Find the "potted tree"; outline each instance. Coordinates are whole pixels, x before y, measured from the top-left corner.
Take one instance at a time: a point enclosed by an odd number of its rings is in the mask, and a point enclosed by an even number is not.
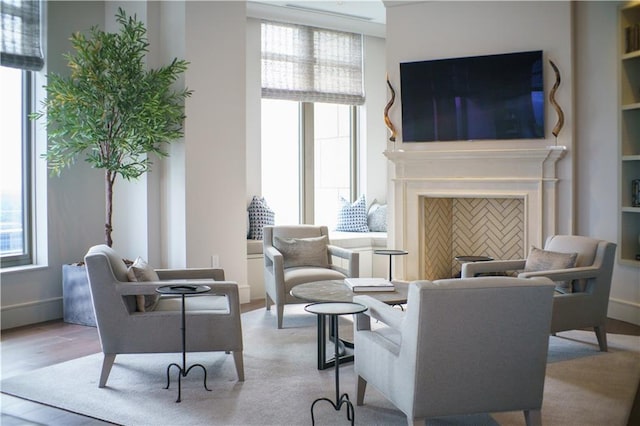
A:
[[[45,119],[48,133],[48,149],[44,156],[53,175],[57,175],[81,158],[94,168],[104,170],[105,186],[105,244],[112,246],[112,216],[114,184],[118,176],[132,181],[150,170],[153,157],[166,157],[165,145],[183,137],[184,101],[192,92],[186,89],[174,90],[173,85],[187,68],[188,62],[175,58],[169,65],[155,69],[147,69],[145,59],[149,46],[145,25],[119,8],[115,18],[121,29],[116,33],[108,33],[95,27],[90,28],[88,37],[78,31],[71,36],[73,52],[65,55],[71,75],[65,76],[52,73],[47,76],[46,97],[40,110],[32,115],[33,120]],[[95,325],[84,269],[76,274],[81,283],[65,283],[65,269],[70,269],[71,265],[63,265],[63,298],[65,306],[65,321]],[[88,304],[74,314],[70,304],[88,297]]]

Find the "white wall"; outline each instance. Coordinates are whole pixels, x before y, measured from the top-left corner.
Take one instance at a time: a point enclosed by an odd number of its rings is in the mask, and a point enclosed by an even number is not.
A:
[[[575,6],[576,98],[576,126],[577,156],[576,167],[577,229],[579,234],[595,236],[612,241],[618,241],[618,183],[619,169],[617,140],[618,136],[617,107],[618,98],[617,35],[617,2],[600,1],[596,2],[576,2]],[[640,268],[616,264],[610,298],[609,317],[640,324]]]
[[[246,12],[244,2],[186,2],[185,33],[186,58],[190,63],[186,76],[186,85],[195,92],[187,101],[185,131],[186,243],[187,266],[194,267],[211,266],[213,255],[218,257],[228,279],[236,281],[242,286],[247,287],[245,198],[246,184],[245,156],[246,144]]]

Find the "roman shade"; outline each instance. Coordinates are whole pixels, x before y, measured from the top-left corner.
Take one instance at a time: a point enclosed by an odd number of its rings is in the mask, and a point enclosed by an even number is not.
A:
[[[362,35],[300,25],[269,22],[263,22],[261,26],[262,40],[262,98],[291,100],[302,102],[321,102],[354,105],[364,104]]]
[[[41,35],[40,15],[41,5],[39,0],[1,0],[0,5],[1,37],[0,54],[0,62],[2,66],[34,71],[42,70],[44,64],[44,57],[42,52],[40,39]]]

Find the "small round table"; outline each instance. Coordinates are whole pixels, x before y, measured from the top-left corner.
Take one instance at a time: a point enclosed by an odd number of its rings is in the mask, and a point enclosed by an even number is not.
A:
[[[339,384],[339,366],[340,362],[339,351],[338,323],[337,318],[340,315],[355,314],[365,312],[368,308],[362,304],[350,302],[321,302],[308,305],[303,308],[308,312],[315,314],[322,318],[323,323],[325,316],[329,316],[333,319],[332,323],[333,327],[333,333],[335,337],[335,349],[334,353],[335,359],[335,390],[336,400],[335,404],[331,399],[325,397],[316,399],[311,406],[311,413],[312,425],[316,424],[315,423],[313,410],[316,403],[320,401],[329,401],[336,411],[340,410],[344,403],[347,407],[347,419],[354,425],[355,414],[353,405],[350,401],[347,393],[340,395]]]
[[[374,250],[374,254],[381,255],[388,255],[389,257],[389,281],[393,280],[392,279],[392,256],[401,255],[406,255],[409,253],[408,252],[404,250],[386,249],[381,249],[377,250]]]
[[[181,295],[182,299],[182,310],[181,314],[182,320],[181,328],[182,336],[182,366],[176,363],[171,363],[167,368],[167,385],[164,389],[168,389],[170,384],[170,369],[174,366],[178,368],[178,397],[176,402],[181,402],[181,378],[186,376],[193,367],[201,367],[204,372],[204,388],[208,391],[212,391],[207,386],[206,382],[207,374],[206,368],[201,364],[193,364],[187,368],[186,361],[186,332],[185,309],[185,296],[209,292],[211,288],[205,285],[165,285],[157,288],[155,292],[165,295]]]

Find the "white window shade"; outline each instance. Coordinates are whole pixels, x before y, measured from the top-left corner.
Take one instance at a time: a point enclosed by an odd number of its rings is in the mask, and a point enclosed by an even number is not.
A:
[[[262,22],[262,97],[307,102],[322,102],[355,105],[364,104],[362,53],[362,35],[290,24]]]
[[[40,37],[40,2],[36,0],[1,0],[0,5],[1,39],[0,52],[0,62],[2,66],[34,71],[42,69],[44,65],[44,59],[41,48]]]

